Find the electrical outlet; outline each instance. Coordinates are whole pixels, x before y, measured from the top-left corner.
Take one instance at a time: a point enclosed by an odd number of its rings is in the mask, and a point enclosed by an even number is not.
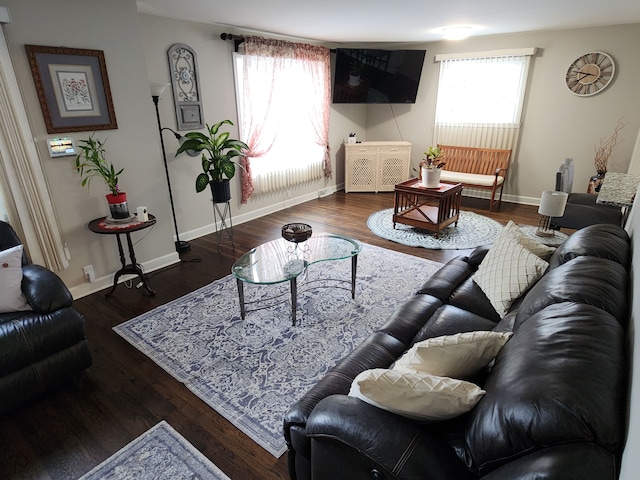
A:
[[[95,282],[95,276],[94,272],[93,267],[92,265],[88,265],[83,267],[83,271],[85,279],[91,283]]]
[[[318,198],[322,198],[326,196],[328,193],[326,189],[320,189],[322,190],[318,190]]]

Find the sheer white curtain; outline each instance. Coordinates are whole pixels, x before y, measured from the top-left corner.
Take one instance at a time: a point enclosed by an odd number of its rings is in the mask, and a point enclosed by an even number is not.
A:
[[[290,187],[331,176],[328,140],[330,93],[330,75],[329,48],[256,37],[245,37],[244,55],[236,55],[236,83],[239,94],[238,103],[241,139],[250,146],[250,155],[242,161],[245,167],[242,173],[244,203],[252,193],[263,194],[284,190]]]
[[[522,109],[527,83],[530,59],[536,52],[535,48],[436,56],[436,61],[440,62],[440,75],[439,79],[433,144],[442,144],[515,150],[519,136]]]
[[[17,83],[3,31],[0,34],[0,170],[2,174],[1,185],[9,218],[12,224],[21,234],[32,261],[57,271],[68,267],[62,237],[50,199],[48,186],[37,154]]]

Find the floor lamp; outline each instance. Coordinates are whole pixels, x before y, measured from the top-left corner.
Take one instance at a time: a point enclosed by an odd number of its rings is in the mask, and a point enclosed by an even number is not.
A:
[[[177,253],[190,250],[190,246],[189,242],[180,240],[179,235],[175,211],[167,161],[165,147],[163,139],[163,130],[160,118],[158,105],[159,99],[163,92],[171,84],[167,83],[152,83],[151,86],[152,97],[155,107],[158,125],[161,146],[167,183],[170,201],[176,237],[175,246]]]

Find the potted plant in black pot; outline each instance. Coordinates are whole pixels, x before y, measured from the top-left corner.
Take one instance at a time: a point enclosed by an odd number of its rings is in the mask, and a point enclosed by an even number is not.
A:
[[[98,139],[94,139],[92,134],[87,140],[80,140],[78,147],[80,152],[75,159],[75,169],[82,176],[81,185],[89,187],[91,180],[95,177],[101,177],[105,183],[110,192],[106,196],[112,218],[118,220],[128,219],[130,215],[128,208],[126,193],[121,191],[118,182],[118,177],[123,171],[123,169],[116,170],[113,164],[106,161],[105,142]]]
[[[224,120],[211,126],[206,124],[208,135],[198,132],[189,132],[184,135],[186,139],[178,149],[176,155],[191,150],[202,153],[202,167],[203,173],[200,173],[196,179],[196,191],[201,192],[210,186],[214,202],[219,204],[230,200],[230,191],[229,180],[235,175],[236,165],[235,158],[244,155],[249,148],[245,143],[239,140],[229,138],[230,132],[219,132],[222,125],[234,125],[230,120]]]

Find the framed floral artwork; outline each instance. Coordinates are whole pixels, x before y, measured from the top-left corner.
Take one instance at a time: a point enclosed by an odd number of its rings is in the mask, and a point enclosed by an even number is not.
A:
[[[30,45],[25,45],[28,59],[48,134],[55,133],[117,129],[117,124],[111,94],[103,51],[96,50]]]

